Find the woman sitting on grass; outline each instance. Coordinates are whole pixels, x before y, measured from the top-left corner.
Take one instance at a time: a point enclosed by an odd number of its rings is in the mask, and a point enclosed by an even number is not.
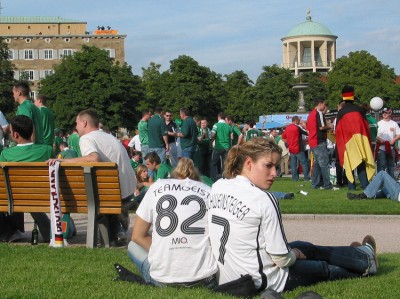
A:
[[[136,188],[134,192],[135,200],[139,203],[140,203],[149,187],[151,184],[149,181],[148,170],[147,166],[142,164],[138,166],[136,170],[137,183]]]
[[[205,286],[211,289],[216,286],[216,279],[217,265],[211,251],[208,232],[206,203],[210,192],[210,187],[200,182],[198,173],[194,166],[193,161],[187,158],[181,158],[172,174],[173,179],[160,179],[151,185],[136,212],[137,215],[132,233],[132,240],[128,246],[128,255],[140,270],[142,275],[146,282],[157,286],[178,285],[189,287],[196,286]],[[150,226],[153,226],[153,233],[149,234]]]
[[[243,275],[250,274],[255,285],[249,295],[269,289],[279,292],[291,290],[299,286],[304,286],[323,281],[366,276],[377,272],[376,247],[375,240],[370,236],[366,236],[361,244],[353,241],[352,246],[320,246],[302,241],[288,243],[285,236],[278,202],[274,195],[268,191],[277,176],[276,168],[280,161],[281,149],[273,142],[260,138],[254,138],[239,146],[234,146],[229,152],[225,163],[224,176],[228,179],[222,179],[213,184],[209,200],[209,223],[210,239],[213,253],[218,262],[219,274],[219,284],[233,283]]]

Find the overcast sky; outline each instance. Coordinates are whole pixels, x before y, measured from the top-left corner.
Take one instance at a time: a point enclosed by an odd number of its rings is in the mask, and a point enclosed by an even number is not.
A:
[[[400,74],[400,0],[246,0],[112,0],[108,1],[102,0],[64,0],[1,0],[1,16],[58,16],[87,22],[87,31],[93,31],[99,26],[110,26],[121,34],[125,34],[126,62],[131,65],[135,74],[142,75],[141,67],[146,67],[152,62],[162,64],[162,70],[168,69],[170,60],[182,55],[190,56],[203,65],[218,73],[229,74],[237,70],[243,70],[254,81],[261,72],[264,65],[282,64],[282,45],[281,38],[285,36],[291,28],[305,20],[307,9],[310,8],[313,21],[325,24],[337,37],[337,58],[347,54],[351,51],[366,50]]]

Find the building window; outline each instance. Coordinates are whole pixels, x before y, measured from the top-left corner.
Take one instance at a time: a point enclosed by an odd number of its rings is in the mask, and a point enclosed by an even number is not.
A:
[[[27,43],[31,43],[32,40],[30,38],[26,38],[25,41]]]
[[[83,38],[84,42],[89,43],[90,39],[88,38],[84,38],[84,40]]]
[[[48,26],[48,30],[49,29],[52,27]]]
[[[103,49],[109,54],[107,55],[111,58],[115,58],[115,49]]]
[[[11,26],[8,26],[8,29],[11,29]]]
[[[45,78],[53,74],[55,72],[52,70],[44,70],[44,78]]]
[[[28,26],[28,29],[31,29],[31,26]]]
[[[32,60],[33,58],[33,50],[24,50],[24,59],[27,60]]]
[[[36,97],[36,93],[38,92],[34,91],[30,91],[30,93],[29,94],[31,99],[35,99]]]
[[[29,81],[33,81],[34,79],[34,71],[32,70],[27,70],[25,71],[21,71],[21,75],[20,77],[24,79]]]
[[[45,49],[44,52],[44,59],[47,60],[52,60],[53,58],[53,50],[51,49]]]
[[[8,59],[10,60],[14,60],[14,54],[13,50],[8,50]]]
[[[70,42],[70,38],[66,38],[64,39],[66,43],[69,43]]]
[[[70,26],[68,26],[68,29],[70,29]]]
[[[45,42],[48,43],[52,42],[51,41],[51,38],[45,38]]]
[[[62,56],[62,57],[71,56],[73,54],[73,50],[71,49],[63,49]]]
[[[7,43],[11,43],[11,38],[6,38],[5,41]]]

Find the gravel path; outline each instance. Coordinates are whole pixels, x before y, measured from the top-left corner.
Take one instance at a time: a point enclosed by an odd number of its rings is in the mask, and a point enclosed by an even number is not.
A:
[[[361,241],[365,235],[370,234],[374,236],[376,240],[379,253],[384,253],[393,252],[400,253],[400,216],[384,216],[378,215],[374,216],[366,215],[283,215],[283,220],[285,231],[288,241],[302,240],[311,242],[315,244],[332,246],[337,245],[348,245],[354,241]],[[80,214],[70,214],[74,220],[78,230],[78,235],[68,240],[70,246],[85,246],[86,242],[86,223],[87,219],[86,215]],[[18,243],[25,244],[30,241],[31,232],[33,225],[33,221],[30,214],[25,214],[25,238]],[[131,213],[131,223],[133,223],[135,215]]]

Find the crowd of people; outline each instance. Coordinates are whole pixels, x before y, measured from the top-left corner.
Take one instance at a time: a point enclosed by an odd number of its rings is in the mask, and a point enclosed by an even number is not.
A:
[[[311,188],[331,190],[346,184],[350,190],[356,190],[355,171],[364,190],[362,194],[348,193],[349,199],[377,198],[381,196],[399,200],[400,188],[395,180],[393,171],[397,152],[394,147],[400,136],[400,128],[390,118],[391,109],[383,109],[383,120],[378,123],[368,123],[368,108],[355,105],[354,88],[345,85],[342,92],[343,99],[338,106],[339,111],[335,121],[326,121],[327,104],[324,100],[317,99],[306,121],[294,116],[291,123],[284,130],[272,129],[266,133],[256,128],[254,120],[248,120],[243,127],[236,125],[233,117],[221,112],[217,115],[217,122],[210,127],[207,119],[192,117],[188,108],[181,108],[177,119],[170,110],[157,107],[153,111],[144,110],[133,137],[110,134],[102,124],[96,111],[89,109],[79,112],[76,117],[76,126],[67,139],[54,127],[54,114],[46,106],[47,97],[39,96],[32,102],[29,98],[29,85],[18,82],[13,89],[14,100],[19,104],[16,117],[9,122],[0,113],[0,123],[3,132],[11,137],[12,143],[1,151],[0,161],[47,161],[50,166],[57,162],[114,162],[118,165],[123,211],[120,215],[103,215],[101,220],[108,224],[111,246],[128,246],[128,255],[139,269],[146,283],[157,286],[204,286],[213,290],[250,296],[268,290],[280,292],[322,281],[367,276],[376,273],[378,268],[375,239],[368,234],[361,242],[354,242],[349,246],[319,246],[304,241],[288,242],[285,236],[278,200],[293,197],[292,193],[268,191],[277,177],[291,174],[292,180],[298,181],[302,171],[304,181],[311,181]],[[24,230],[23,213],[0,213],[1,241],[9,242],[17,239]],[[50,222],[45,213],[31,213],[45,242],[49,242]],[[129,211],[134,206],[137,215],[130,240],[127,234],[129,226]],[[330,168],[336,161],[337,183],[333,184],[330,177]],[[335,136],[335,143],[332,147],[328,134]],[[375,177],[375,156],[379,172]],[[371,134],[376,127],[376,135]]]

